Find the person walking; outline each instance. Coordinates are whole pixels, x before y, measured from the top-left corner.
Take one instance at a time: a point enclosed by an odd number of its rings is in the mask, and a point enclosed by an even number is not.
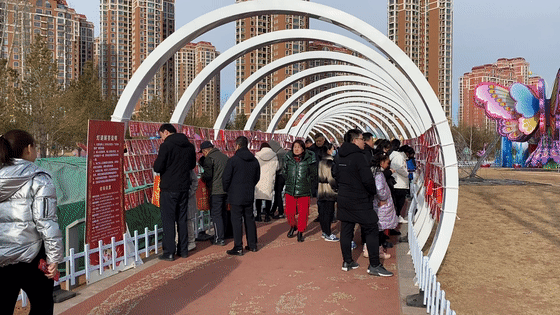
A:
[[[336,180],[338,188],[338,218],[341,223],[340,245],[343,258],[342,271],[348,271],[360,267],[352,258],[351,242],[354,236],[355,223],[360,224],[368,248],[378,248],[379,244],[378,233],[378,218],[373,208],[373,200],[376,193],[375,181],[363,151],[364,147],[362,132],[357,129],[350,129],[344,136],[344,142],[338,151],[333,168],[333,176]],[[367,270],[368,274],[379,276],[393,276],[392,272],[386,270],[380,262],[378,251],[373,251],[369,256],[369,266]]]
[[[161,191],[160,196],[160,208],[163,230],[163,241],[162,239],[163,254],[158,258],[162,260],[173,261],[176,253],[185,259],[188,255],[188,230],[187,226],[188,210],[188,196],[191,183],[191,170],[196,166],[196,159],[195,148],[189,141],[185,134],[179,133],[173,125],[167,123],[161,125],[158,132],[161,137],[164,141],[160,146],[158,154],[153,166],[155,172],[160,173],[161,179],[160,187]],[[177,230],[178,240],[177,245],[175,242]]]
[[[317,200],[322,237],[327,241],[336,242],[340,239],[331,233],[331,224],[333,220],[337,195],[333,188],[336,187],[336,182],[332,175],[333,156],[334,148],[330,142],[324,145],[326,149],[326,154],[319,163],[318,172],[318,195]]]
[[[309,204],[312,193],[313,185],[316,181],[317,173],[315,154],[306,148],[302,140],[295,140],[292,145],[292,150],[286,154],[283,170],[283,175],[286,180],[285,194],[286,204],[286,215],[290,228],[287,237],[292,239],[296,230],[298,231],[297,236],[298,243],[304,241],[303,233],[306,229],[309,212]],[[296,220],[296,211],[299,217]]]
[[[224,190],[228,195],[228,201],[231,206],[231,217],[234,241],[234,247],[230,250],[225,251],[228,255],[243,256],[243,219],[245,224],[247,243],[246,250],[257,252],[257,235],[256,226],[253,215],[253,207],[255,187],[260,178],[260,168],[259,163],[248,148],[248,139],[242,135],[235,140],[236,146],[236,151],[234,156],[227,161],[222,180]]]
[[[279,142],[270,139],[269,144],[272,150],[276,153],[279,165],[276,173],[274,185],[274,198],[273,203],[271,209],[271,214],[273,219],[285,218],[284,211],[284,204],[282,192],[283,192],[285,184],[285,180],[282,174],[283,165],[285,157],[288,151],[282,148]],[[277,208],[279,214],[275,215]]]
[[[200,150],[203,154],[202,161],[200,161],[204,171],[201,176],[202,180],[206,183],[210,190],[211,198],[211,206],[210,213],[214,228],[215,235],[213,241],[214,245],[225,246],[225,228],[227,216],[227,195],[224,190],[222,182],[223,174],[228,158],[227,156],[218,149],[214,147],[210,141],[203,141],[200,146]]]
[[[269,222],[271,219],[271,208],[274,191],[276,171],[278,170],[279,165],[277,156],[268,143],[262,143],[260,151],[255,154],[260,166],[260,179],[255,188],[255,197],[256,213],[257,213],[255,221],[261,221],[261,212],[263,201],[264,205],[265,222]]]
[[[0,291],[0,314],[13,314],[20,290],[25,291],[31,303],[30,314],[53,314],[54,307],[53,298],[54,278],[58,272],[58,264],[63,262],[63,249],[62,236],[57,220],[57,200],[55,188],[51,175],[33,163],[37,156],[34,138],[24,130],[11,130],[0,137],[0,278],[3,282]],[[38,268],[41,259],[46,260],[47,268],[45,273]]]

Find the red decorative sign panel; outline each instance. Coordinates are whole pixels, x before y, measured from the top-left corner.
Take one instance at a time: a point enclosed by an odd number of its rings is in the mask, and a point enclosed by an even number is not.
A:
[[[126,225],[124,215],[124,173],[123,164],[125,127],[124,123],[105,121],[90,120],[88,128],[88,152],[86,230],[86,242],[92,249],[97,247],[100,239],[105,245],[110,243],[113,236],[117,241],[121,241],[126,230]],[[90,259],[92,265],[99,265],[99,254],[91,254]],[[111,261],[111,250],[109,249],[103,256],[105,261]],[[117,257],[124,254],[123,246],[117,246]]]

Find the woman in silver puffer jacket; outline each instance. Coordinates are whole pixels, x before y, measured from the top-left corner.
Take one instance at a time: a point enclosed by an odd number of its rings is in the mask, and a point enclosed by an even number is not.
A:
[[[2,279],[2,288],[0,296],[0,314],[12,314],[15,306],[20,289],[25,291],[31,302],[31,309],[30,314],[52,314],[54,305],[52,296],[54,283],[53,279],[57,273],[58,263],[63,262],[62,236],[57,221],[56,211],[57,203],[55,188],[50,175],[33,163],[37,155],[33,138],[29,133],[19,130],[12,130],[0,137],[0,279]],[[39,269],[41,259],[45,260],[47,265],[44,271]]]

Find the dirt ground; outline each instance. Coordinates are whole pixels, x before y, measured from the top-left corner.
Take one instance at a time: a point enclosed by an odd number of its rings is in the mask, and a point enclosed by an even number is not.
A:
[[[558,269],[560,263],[560,172],[533,171],[506,169],[480,169],[478,175],[486,180],[480,183],[460,183],[458,216],[449,248],[438,274],[438,278],[454,310],[459,314],[560,314],[560,277]],[[523,181],[512,184],[512,180]]]

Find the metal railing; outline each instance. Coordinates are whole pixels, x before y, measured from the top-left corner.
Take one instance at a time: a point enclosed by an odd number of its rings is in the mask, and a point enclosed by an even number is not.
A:
[[[423,294],[423,303],[426,307],[426,312],[435,315],[456,315],[455,311],[451,310],[450,301],[446,299],[445,291],[441,289],[441,284],[437,280],[436,274],[431,269],[429,261],[429,257],[423,255],[422,248],[420,245],[413,227],[414,209],[416,207],[411,206],[408,210],[408,217],[409,221],[408,228],[408,239],[410,251],[416,275],[415,279],[415,283]]]

